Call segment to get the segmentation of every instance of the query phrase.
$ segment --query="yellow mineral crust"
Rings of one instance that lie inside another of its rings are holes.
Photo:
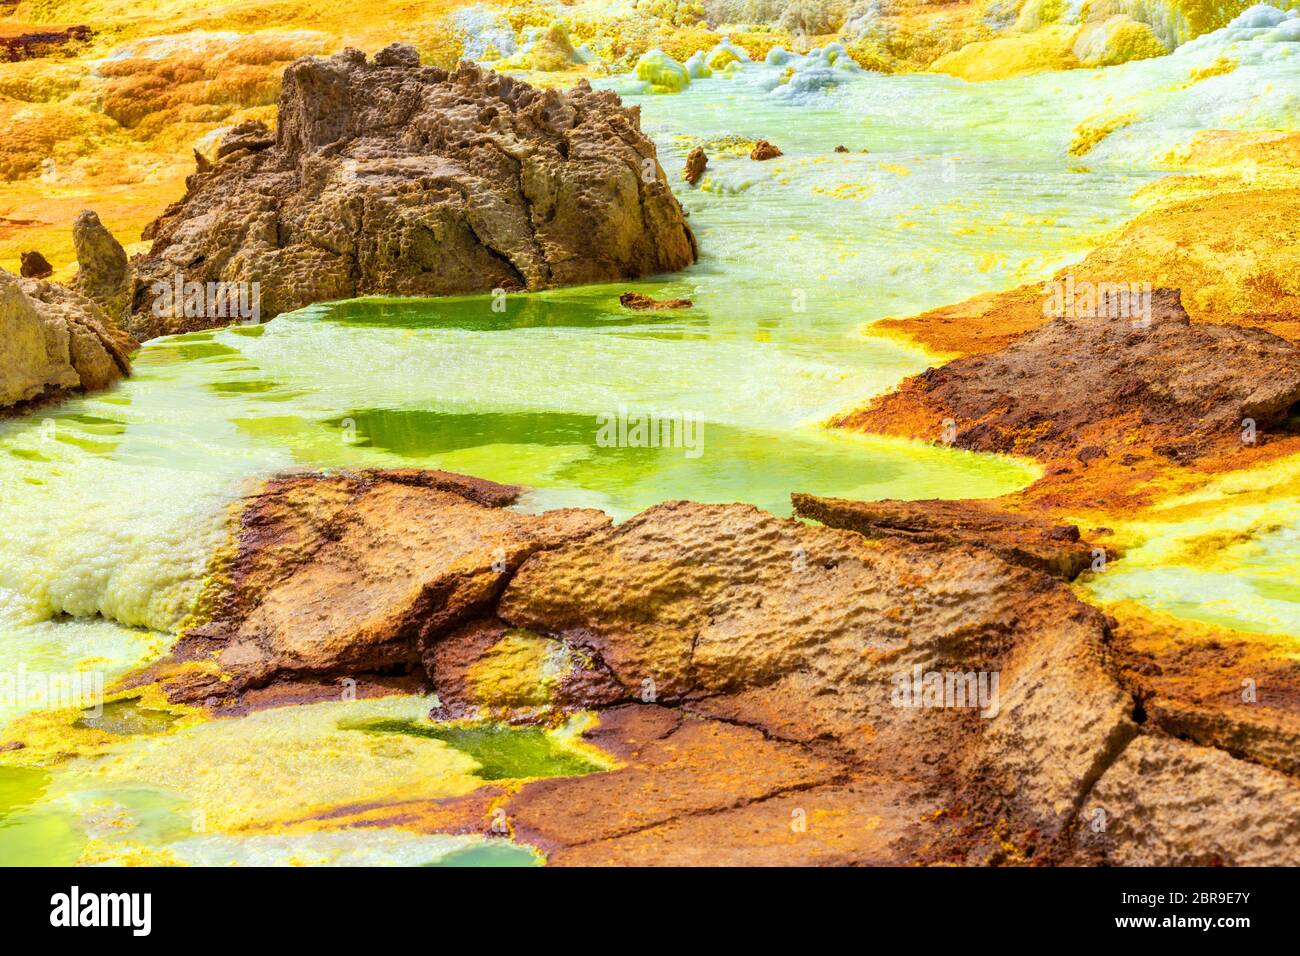
[[[481,787],[474,759],[438,740],[399,734],[372,734],[340,728],[341,723],[364,719],[422,719],[429,706],[423,698],[395,697],[376,700],[328,702],[265,710],[240,718],[210,720],[164,735],[129,738],[104,755],[79,760],[65,768],[62,783],[82,787],[156,787],[179,793],[212,829],[232,830],[296,819],[352,803],[459,797]]]

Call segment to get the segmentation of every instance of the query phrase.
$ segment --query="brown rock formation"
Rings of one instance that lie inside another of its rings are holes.
[[[125,321],[134,291],[134,276],[123,247],[102,224],[94,211],[82,211],[73,225],[73,239],[79,268],[69,287],[88,298],[101,308],[109,320],[117,324]]]
[[[1005,560],[1071,580],[1090,565],[1093,546],[1081,540],[1077,526],[1059,524],[1043,518],[1008,512],[975,500],[854,501],[797,493],[791,495],[795,513],[831,527],[855,531],[869,537],[897,537],[922,543],[965,544],[988,548]]]
[[[1027,333],[1000,351],[963,358],[905,381],[899,389],[835,423],[858,430],[938,438],[947,420],[957,447],[986,451],[1029,453],[1044,458],[1103,455],[1126,445],[1151,446],[1172,459],[1192,460],[1214,448],[1241,447],[1243,431],[1252,422],[1255,441],[1293,428],[1290,418],[1300,401],[1300,347],[1261,330],[1191,323],[1181,306],[1176,289],[1153,293],[1150,324],[1144,327],[1128,317],[1060,318]]]
[[[502,508],[519,490],[443,473],[378,471],[357,474],[299,475],[275,479],[247,502],[234,529],[231,557],[203,602],[206,622],[185,631],[170,661],[156,672],[176,699],[226,698],[271,684],[407,671],[419,664],[424,644],[491,608],[510,571],[535,551],[602,527],[609,520],[599,512],[563,509],[535,517]]]
[[[680,298],[665,300],[657,300],[651,297],[632,291],[621,294],[618,302],[625,308],[633,310],[673,310],[693,307],[693,303],[690,299]]]
[[[1148,724],[1169,735],[1218,749],[1253,762],[1300,778],[1300,661],[1295,659],[1293,638],[1233,632],[1125,605],[1116,609],[1114,653],[1118,676],[1142,703]]]
[[[20,274],[23,278],[40,279],[49,277],[53,272],[53,267],[38,250],[20,253]]]
[[[694,147],[688,154],[683,172],[683,178],[692,186],[697,185],[702,177],[707,166],[708,159],[703,147]]]
[[[88,391],[104,388],[130,372],[128,353],[133,343],[114,328],[92,302],[47,280],[21,279],[0,269],[0,408],[20,403],[39,401],[78,390]]]
[[[186,195],[145,232],[155,244],[137,263],[143,280],[132,321],[142,336],[220,324],[215,318],[154,313],[154,282],[172,282],[178,270],[188,282],[259,282],[263,318],[319,301],[370,294],[429,295],[534,289],[619,279],[679,269],[695,261],[695,240],[657,162],[653,144],[638,129],[638,110],[624,108],[614,93],[593,91],[583,80],[566,93],[538,89],[465,63],[453,72],[420,67],[415,48],[393,44],[369,61],[355,49],[328,58],[302,58],[285,70],[276,135],[253,123],[238,127],[220,145],[214,167],[191,175]]]
[[[763,161],[781,156],[783,153],[778,147],[765,140],[759,140],[753,148],[750,154],[750,160]]]

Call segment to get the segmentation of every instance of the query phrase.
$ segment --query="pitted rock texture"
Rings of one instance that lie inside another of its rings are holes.
[[[134,342],[110,324],[92,302],[45,279],[21,279],[0,269],[0,408],[62,396],[71,392],[103,389],[131,372],[128,354]]]
[[[1081,539],[1077,526],[1061,524],[1030,515],[1014,514],[975,500],[857,501],[797,493],[791,496],[796,514],[832,527],[856,531],[868,537],[894,537],[925,543],[964,543],[988,548],[1006,560],[1071,580],[1092,563],[1092,546]]]
[[[1045,459],[1118,448],[1134,443],[1153,446],[1176,460],[1192,460],[1217,447],[1240,447],[1248,420],[1254,442],[1292,430],[1300,396],[1300,347],[1258,329],[1190,323],[1176,290],[1160,289],[1152,293],[1149,325],[1109,309],[1093,318],[1058,318],[1029,332],[999,351],[961,358],[905,381],[898,390],[835,422],[842,427],[937,440],[948,424],[956,447],[982,451],[1026,453]]]
[[[1096,785],[1079,817],[1079,840],[1082,861],[1125,866],[1300,865],[1300,788],[1292,777],[1237,759],[1221,751],[1170,738],[1142,736],[1133,742]]]
[[[499,603],[498,616],[512,624],[553,635],[590,652],[634,698],[676,704],[702,716],[760,727],[775,736],[824,748],[844,762],[959,791],[975,787],[979,798],[1047,839],[1059,835],[1070,821],[1084,792],[1131,734],[1133,701],[1104,670],[1106,620],[1052,577],[1009,564],[983,548],[865,539],[857,534],[780,519],[748,506],[669,502],[613,527],[533,557],[518,571]],[[954,687],[947,706],[923,706],[920,687],[930,673]],[[989,706],[975,707],[981,673]],[[915,696],[899,696],[900,687],[916,688]]]
[[[103,225],[94,211],[83,211],[74,222],[73,239],[79,269],[69,287],[96,303],[114,325],[123,326],[133,298],[135,278],[124,248]]]
[[[420,66],[415,48],[394,44],[368,59],[352,48],[330,58],[301,58],[284,72],[276,133],[252,123],[235,128],[217,150],[216,161],[189,177],[187,193],[144,232],[154,246],[135,262],[140,273],[131,326],[142,337],[221,324],[215,317],[175,315],[177,308],[154,307],[156,283],[171,283],[178,271],[187,282],[259,282],[262,319],[315,302],[373,294],[418,296],[537,289],[634,277],[684,268],[696,260],[696,243],[649,139],[639,131],[639,110],[623,107],[615,93],[593,91],[584,80],[564,93],[536,88],[463,62],[454,72]]]
[[[380,472],[300,475],[275,478],[244,504],[233,533],[233,553],[204,602],[205,623],[186,629],[170,661],[157,672],[174,699],[227,698],[274,683],[407,672],[418,667],[426,642],[491,609],[510,572],[535,551],[590,532],[609,523],[601,512],[572,509],[532,516],[501,508],[518,490],[445,473]]]

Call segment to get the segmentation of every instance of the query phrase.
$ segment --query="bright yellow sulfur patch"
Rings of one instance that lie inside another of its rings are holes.
[[[1069,69],[1079,65],[1071,49],[1072,33],[1055,24],[1032,33],[997,37],[989,40],[971,43],[936,60],[929,69],[971,81],[988,81],[1053,70]]]
[[[46,765],[79,757],[89,757],[105,753],[123,741],[123,737],[106,729],[93,718],[87,722],[88,711],[81,708],[66,708],[57,710],[37,711],[15,719],[4,728],[2,740],[22,742],[23,748],[0,753],[0,764],[15,766]],[[159,733],[173,732],[202,723],[207,718],[201,709],[169,702],[155,684],[106,694],[103,709],[111,715],[115,705],[129,705],[143,714],[165,719],[170,728]]]
[[[522,629],[512,629],[479,660],[469,668],[468,677],[473,695],[484,705],[490,707],[540,707],[550,703],[552,686],[572,665],[563,643],[536,635]]]
[[[1074,37],[1072,52],[1084,67],[1105,67],[1164,55],[1170,52],[1148,23],[1134,20],[1126,15],[1116,15],[1101,21],[1084,23]]]
[[[1093,117],[1082,122],[1075,130],[1074,137],[1068,149],[1069,156],[1076,157],[1086,155],[1100,142],[1118,130],[1130,125],[1136,120],[1133,114]]]
[[[1188,80],[1185,86],[1189,86],[1212,77],[1229,74],[1237,69],[1238,64],[1236,60],[1221,56],[1212,63],[1206,66],[1194,69],[1189,73]]]
[[[239,718],[212,720],[162,736],[130,738],[106,755],[72,764],[61,780],[66,785],[106,787],[158,787],[182,795],[210,828],[226,830],[295,819],[340,805],[363,801],[451,797],[469,793],[481,786],[474,759],[438,740],[398,734],[375,735],[339,728],[341,722],[380,718],[423,719],[430,704],[423,698],[398,697],[375,700],[318,703],[266,710]]]

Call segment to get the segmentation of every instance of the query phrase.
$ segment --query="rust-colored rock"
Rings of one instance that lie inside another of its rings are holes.
[[[749,158],[756,161],[762,161],[767,160],[781,156],[783,153],[780,149],[768,141],[764,140],[759,140],[752,149]]]
[[[664,300],[659,300],[634,291],[629,291],[620,295],[619,302],[625,308],[633,310],[673,310],[693,307],[693,302],[689,299],[679,298]]]
[[[796,745],[767,739],[760,731],[716,721],[683,719],[676,714],[661,722],[659,708],[630,705],[606,716],[607,730],[627,739],[624,748],[634,760],[623,769],[587,777],[545,780],[529,784],[505,808],[517,837],[549,851],[571,844],[610,841],[684,817],[741,807],[787,792],[845,779],[843,768]],[[784,820],[773,818],[773,827],[790,827],[788,812]]]
[[[972,450],[1028,453],[1044,458],[1096,454],[1133,444],[1149,447],[1168,458],[1189,462],[1215,449],[1240,448],[1247,428],[1254,443],[1285,432],[1300,399],[1300,347],[1262,330],[1190,323],[1175,290],[1161,289],[1152,293],[1150,321],[1108,313],[1089,318],[1061,317],[1029,332],[999,351],[963,358],[905,381],[898,390],[835,422],[847,428],[937,439],[947,426],[955,446]]]
[[[630,278],[680,269],[696,261],[695,240],[648,139],[640,132],[638,109],[624,107],[613,92],[593,91],[584,80],[566,92],[540,90],[465,62],[453,72],[421,67],[414,47],[393,44],[370,59],[352,48],[329,58],[301,58],[284,72],[275,137],[255,122],[236,127],[218,147],[216,164],[191,176],[186,195],[145,231],[154,246],[136,262],[142,279],[131,323],[141,337],[223,324],[219,317],[179,315],[154,290],[180,272],[186,281],[259,283],[262,319],[312,303],[371,294],[432,295],[536,289]]]
[[[488,789],[463,800],[343,808],[350,825],[496,833],[503,819],[516,839],[542,848],[552,864],[1225,863],[1296,862],[1300,796],[1287,751],[1294,669],[1264,668],[1241,647],[1223,687],[1245,672],[1259,673],[1272,702],[1258,714],[1196,697],[1167,645],[1080,602],[1064,582],[964,539],[985,534],[1007,548],[1044,526],[964,502],[953,505],[954,531],[944,536],[940,510],[923,503],[883,503],[863,533],[780,519],[750,506],[666,502],[615,526],[598,512],[570,510],[531,516],[503,509],[520,490],[447,473],[394,470],[280,477],[250,497],[238,519],[230,554],[200,612],[209,623],[187,629],[173,659],[143,675],[183,700],[215,698],[225,712],[317,698],[353,676],[357,695],[433,688],[439,697],[433,718],[557,724],[579,709],[598,712],[582,736],[618,761],[609,771]],[[854,503],[807,499],[853,518]]]
[[[697,185],[703,175],[708,163],[708,157],[702,147],[695,147],[688,153],[683,172],[683,178],[692,186]]]
[[[1300,661],[1296,661],[1292,637],[1234,632],[1125,605],[1118,608],[1113,649],[1118,676],[1142,702],[1148,725],[1166,734],[1216,748],[1300,779]]]
[[[73,25],[65,28],[23,32],[0,37],[0,62],[17,62],[33,59],[71,54],[91,40],[95,33],[90,27],[83,25]]]
[[[477,503],[476,499],[502,503],[517,490],[439,473],[423,481],[401,471],[287,476],[271,480],[244,505],[233,532],[233,555],[204,601],[205,623],[187,629],[168,663],[156,672],[175,699],[224,698],[274,683],[408,672],[418,667],[425,643],[490,610],[510,571],[532,553],[608,524],[603,513],[565,509],[534,516]]]
[[[1043,518],[1005,511],[976,500],[854,501],[796,493],[791,495],[795,513],[833,527],[859,532],[869,537],[896,537],[924,543],[958,543],[987,548],[1008,561],[1071,580],[1092,563],[1092,545],[1081,540],[1077,526],[1060,524]]]
[[[24,278],[41,279],[49,277],[53,272],[53,267],[39,251],[30,251],[20,253],[20,275]]]
[[[1034,839],[1054,839],[1062,833],[1089,784],[1132,734],[1132,700],[1104,670],[1105,620],[1051,577],[1009,564],[981,547],[916,544],[897,539],[868,540],[856,534],[777,518],[750,507],[672,502],[650,509],[624,523],[533,557],[518,572],[501,599],[497,614],[509,623],[554,635],[590,652],[635,699],[679,704],[702,715],[763,728],[772,735],[814,747],[848,767],[864,767],[940,787],[1018,821]],[[954,675],[953,707],[928,707],[909,692],[931,674]]]

